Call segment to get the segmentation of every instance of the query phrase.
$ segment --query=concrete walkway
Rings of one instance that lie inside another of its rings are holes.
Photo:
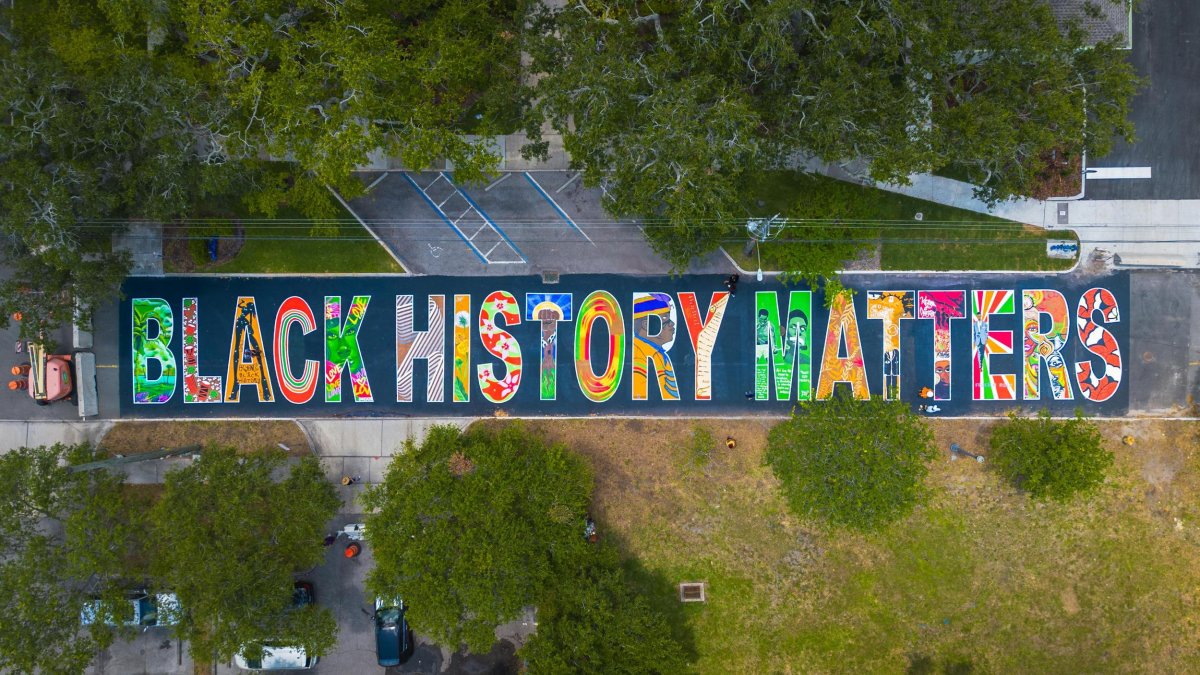
[[[307,436],[314,452],[319,458],[329,480],[335,484],[343,503],[340,513],[362,513],[355,501],[367,485],[382,482],[387,465],[395,454],[403,452],[406,439],[420,444],[433,426],[450,425],[464,430],[473,420],[469,418],[430,418],[426,419],[364,419],[360,420],[328,419],[296,420]],[[21,447],[33,447],[58,443],[76,444],[81,443],[98,444],[114,422],[0,421],[0,454]],[[190,456],[179,456],[121,465],[120,470],[125,473],[127,482],[137,484],[160,484],[168,471],[189,466],[194,459]],[[284,473],[299,459],[290,458],[280,473]],[[353,484],[342,485],[343,477],[357,478]]]
[[[858,183],[920,199],[1029,224],[1051,230],[1070,229],[1079,235],[1081,243],[1080,259],[1086,261],[1094,255],[1101,258],[1119,257],[1121,266],[1152,266],[1200,268],[1200,200],[1087,200],[1067,201],[1011,200],[991,207],[974,196],[974,186],[965,182],[927,174],[912,174],[908,186],[872,182],[867,178],[864,168],[856,163],[833,165],[813,160],[799,162],[799,167],[845,181]]]

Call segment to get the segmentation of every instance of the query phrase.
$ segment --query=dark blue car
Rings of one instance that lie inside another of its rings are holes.
[[[383,667],[397,666],[411,658],[414,647],[413,634],[406,621],[404,603],[400,598],[385,599],[378,596],[375,601],[375,611],[374,616],[376,647],[378,664]]]

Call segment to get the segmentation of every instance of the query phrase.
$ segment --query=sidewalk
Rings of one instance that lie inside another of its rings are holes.
[[[387,465],[395,454],[402,452],[407,439],[421,443],[432,426],[451,425],[463,429],[474,420],[467,418],[427,418],[423,419],[365,419],[361,420],[327,419],[299,420],[295,421],[308,437],[314,453],[319,457],[328,479],[334,483],[343,502],[341,513],[361,513],[355,499],[368,485],[382,482]],[[112,425],[114,421],[82,422],[28,421],[0,421],[0,454],[21,447],[33,447],[58,443],[84,443],[97,444]],[[127,482],[135,484],[161,484],[169,471],[189,466],[193,460],[191,456],[180,456],[121,465],[118,469],[125,473]],[[279,473],[285,474],[299,459],[291,456]],[[358,478],[352,485],[342,485],[343,477]]]
[[[909,175],[910,185],[905,186],[871,182],[862,167],[852,163],[843,167],[814,160],[798,162],[798,167],[834,178],[967,210],[991,215],[1048,229],[1070,229],[1078,233],[1081,243],[1080,260],[1086,261],[1096,252],[1118,256],[1122,266],[1156,266],[1200,269],[1200,200],[1086,200],[1068,201],[1010,200],[991,207],[974,196],[972,184],[928,174]]]

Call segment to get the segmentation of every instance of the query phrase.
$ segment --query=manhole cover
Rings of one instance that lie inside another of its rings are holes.
[[[705,602],[705,584],[702,582],[684,582],[679,584],[680,598],[681,602]]]

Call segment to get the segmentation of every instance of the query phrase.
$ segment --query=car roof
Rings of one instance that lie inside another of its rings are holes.
[[[270,670],[275,669],[305,669],[312,665],[304,648],[292,646],[274,646],[264,644],[262,660],[248,662],[240,652],[234,655],[234,660],[236,665],[241,668]]]

